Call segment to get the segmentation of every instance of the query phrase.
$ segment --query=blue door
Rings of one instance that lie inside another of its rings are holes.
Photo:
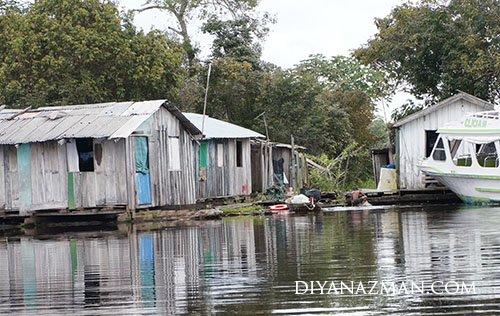
[[[151,204],[150,174],[149,167],[148,139],[148,138],[144,136],[134,136],[135,154],[135,164],[137,192],[137,196],[138,204],[143,205]]]

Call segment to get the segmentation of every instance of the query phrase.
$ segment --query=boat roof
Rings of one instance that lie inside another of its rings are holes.
[[[500,140],[500,111],[486,111],[484,112],[473,113],[465,116],[460,120],[449,122],[437,131],[440,134],[445,135],[449,138],[460,139],[468,138],[472,141],[480,143]]]

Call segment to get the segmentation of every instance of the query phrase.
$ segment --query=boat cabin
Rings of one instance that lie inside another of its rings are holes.
[[[421,189],[438,184],[434,178],[419,171],[417,167],[417,161],[422,157],[430,157],[438,136],[437,130],[449,122],[458,121],[462,119],[466,114],[494,110],[494,105],[464,92],[461,92],[434,105],[432,105],[397,122],[393,126],[395,138],[394,142],[395,148],[395,161],[398,179],[398,189]]]

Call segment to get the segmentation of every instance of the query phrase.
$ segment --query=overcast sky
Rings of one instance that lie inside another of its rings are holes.
[[[354,49],[359,47],[375,34],[377,30],[374,23],[374,18],[387,16],[392,8],[405,2],[400,0],[276,0],[261,0],[259,11],[268,11],[276,17],[277,22],[270,26],[271,30],[263,46],[263,54],[262,59],[285,68],[289,68],[305,59],[311,54],[316,54],[320,53],[328,57],[335,55],[347,55]],[[140,13],[136,13],[134,23],[148,32],[152,28],[163,30],[175,23],[166,13],[158,10],[151,10]],[[206,35],[196,34],[196,25],[192,25],[190,31],[195,41],[199,44],[203,54],[207,55],[210,49],[210,40]],[[386,116],[390,117],[390,111],[404,102],[410,95],[399,93],[394,97]],[[140,8],[144,2],[140,0],[120,0],[121,5],[127,9]],[[383,117],[383,110],[378,112]]]

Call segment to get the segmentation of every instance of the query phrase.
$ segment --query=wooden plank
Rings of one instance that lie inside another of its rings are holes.
[[[6,208],[6,187],[5,168],[4,150],[5,146],[4,145],[0,145],[0,209],[3,210]]]
[[[81,172],[81,187],[80,187],[82,207],[89,208],[96,207],[96,178],[94,172]]]
[[[117,196],[117,203],[122,204],[127,204],[127,178],[126,171],[127,173],[126,160],[125,140],[121,139],[116,143],[114,155],[114,160],[116,164],[115,172],[116,174]]]
[[[82,196],[82,176],[81,172],[74,172],[73,174],[74,198],[75,208],[79,208],[83,207]]]
[[[113,176],[115,170],[109,170],[112,166],[108,165],[107,160],[109,154],[110,154],[108,149],[111,145],[112,142],[107,141],[100,142],[94,141],[94,168],[96,183],[95,181],[96,189],[96,205],[103,206],[107,205],[107,186],[108,176]]]
[[[135,165],[134,154],[133,156],[134,151],[132,137],[128,137],[125,141],[125,154],[126,172],[127,178],[126,182],[127,186],[127,202],[129,209],[135,210],[136,205],[135,182]]]

